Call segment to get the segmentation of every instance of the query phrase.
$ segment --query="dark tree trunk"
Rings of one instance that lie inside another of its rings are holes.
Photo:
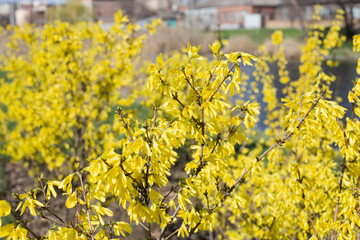
[[[336,0],[332,0],[332,2],[336,4],[345,12],[344,15],[345,33],[347,39],[352,39],[353,35],[354,35],[353,20],[353,11],[352,13],[353,7],[353,3],[350,1]],[[349,10],[349,12],[347,11],[346,6],[348,6]]]
[[[293,6],[299,17],[301,30],[304,30],[305,28],[305,22],[306,20],[303,7],[300,7],[298,0],[290,0],[290,1]]]

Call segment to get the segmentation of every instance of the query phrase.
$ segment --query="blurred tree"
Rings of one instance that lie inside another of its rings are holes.
[[[334,5],[338,7],[344,11],[344,16],[345,34],[348,39],[352,39],[352,37],[355,33],[354,28],[354,21],[353,10],[354,4],[358,4],[360,0],[325,0],[321,1],[315,0],[287,0],[295,9],[296,10],[301,22],[301,26],[303,26],[303,22],[305,18],[304,13],[304,6],[309,6],[318,4],[325,5]]]
[[[121,6],[121,7],[127,16],[131,18],[134,17],[135,2],[137,1],[131,0],[120,0]]]
[[[75,23],[81,21],[88,21],[93,19],[93,17],[89,9],[85,6],[78,0],[70,0],[66,5],[58,6],[51,6],[48,11],[48,20],[51,21],[59,20],[71,23]]]
[[[330,0],[331,3],[335,4],[344,11],[344,15],[345,33],[347,39],[352,39],[352,37],[355,33],[354,28],[354,26],[353,7],[354,3],[358,3],[358,0],[357,1],[351,0]]]
[[[304,12],[304,8],[300,6],[299,2],[297,1],[299,0],[290,0],[291,5],[294,7],[296,14],[297,12],[298,18],[299,16],[301,30],[304,30],[305,28],[305,22],[306,20]]]

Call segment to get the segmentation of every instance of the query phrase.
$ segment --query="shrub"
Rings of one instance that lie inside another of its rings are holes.
[[[57,173],[67,172],[71,169],[85,166],[87,159],[97,158],[102,151],[104,144],[112,141],[117,133],[118,124],[112,125],[111,109],[121,102],[120,88],[128,87],[134,84],[136,57],[140,52],[145,35],[134,38],[134,34],[139,30],[139,26],[127,23],[129,19],[120,12],[115,17],[115,24],[108,32],[101,28],[100,23],[86,23],[82,22],[75,25],[61,22],[46,24],[43,29],[34,28],[30,25],[15,28],[3,33],[9,35],[6,54],[1,57],[1,70],[6,72],[9,81],[2,80],[0,84],[0,103],[7,107],[0,111],[0,115],[7,116],[0,120],[4,129],[4,153],[12,157],[13,161],[21,161],[35,173],[41,167]],[[128,105],[131,101],[127,100]]]
[[[117,108],[115,121],[122,124],[119,131],[125,137],[105,146],[105,152],[97,159],[89,159],[88,165],[77,168],[59,181],[39,178],[40,187],[14,197],[19,201],[17,209],[21,209],[20,216],[27,208],[32,215],[47,219],[55,225],[42,236],[26,225],[26,221],[17,214],[6,201],[0,201],[0,216],[12,214],[18,222],[0,227],[0,236],[16,239],[111,239],[132,234],[132,221],[146,230],[148,239],[169,239],[175,235],[189,238],[199,231],[216,231],[220,238],[237,239],[241,238],[274,239],[284,238],[311,239],[325,238],[352,239],[358,234],[359,220],[359,163],[360,109],[359,105],[360,87],[359,78],[354,83],[354,88],[349,93],[349,100],[352,104],[352,117],[341,123],[346,109],[331,100],[330,82],[335,78],[324,73],[322,67],[329,50],[342,44],[344,40],[338,33],[340,29],[339,21],[335,20],[332,27],[325,37],[321,26],[314,26],[309,33],[301,60],[299,79],[290,81],[283,50],[281,32],[273,33],[273,43],[279,47],[275,54],[270,56],[264,48],[258,59],[245,52],[222,53],[220,43],[216,42],[210,46],[214,58],[210,60],[198,54],[200,48],[188,44],[186,52],[164,59],[160,53],[155,63],[148,65],[147,89],[150,97],[144,102],[152,107],[153,115],[145,121],[138,121],[129,117],[123,109]],[[263,93],[267,114],[267,138],[253,143],[248,137],[256,123],[260,105],[255,101],[260,89]],[[65,206],[74,213],[74,221],[67,222],[50,208],[53,200],[60,193],[66,196]],[[189,156],[181,178],[176,182],[169,180],[176,169],[179,149],[186,150]],[[276,62],[279,70],[279,81],[284,85],[282,105],[277,99],[274,78],[269,71],[269,62]],[[120,221],[118,216],[107,206],[110,199],[115,199],[128,213],[128,221]],[[251,65],[256,61],[256,82],[249,82],[241,77],[241,69],[246,65]],[[243,85],[248,85],[254,94],[247,100],[241,93]],[[354,36],[354,51],[360,52],[360,36]],[[236,93],[240,98],[236,101],[231,101]],[[343,18],[340,12],[337,19]],[[336,160],[340,156],[340,165]]]

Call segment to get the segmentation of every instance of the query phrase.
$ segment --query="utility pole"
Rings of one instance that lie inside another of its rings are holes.
[[[15,26],[16,25],[15,16],[15,1],[17,0],[10,0],[9,3],[10,4],[10,8],[9,21],[12,26]]]

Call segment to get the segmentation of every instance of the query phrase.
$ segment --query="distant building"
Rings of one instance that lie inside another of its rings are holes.
[[[124,7],[122,1],[112,0],[82,0],[82,2],[85,6],[89,6],[95,21],[101,21],[105,24],[113,23],[114,21],[114,15],[118,10],[123,8]]]
[[[294,0],[285,0],[279,9],[280,19],[283,21],[276,24],[282,27],[300,27],[300,25],[306,26],[313,21],[312,17],[314,13],[314,5],[321,4],[322,8],[320,12],[324,26],[325,25],[331,26],[331,20],[334,19],[337,10],[341,8],[346,12],[347,21],[352,21],[346,24],[354,25],[354,27],[360,27],[360,0]]]
[[[245,0],[210,0],[206,1],[196,1],[196,4],[191,7],[184,9],[185,15],[185,22],[187,26],[202,29],[214,30],[218,28],[225,29],[252,28],[256,28],[267,27],[268,23],[279,18],[278,13],[278,7],[284,1],[280,0],[251,0],[253,1]]]
[[[37,25],[42,25],[46,23],[47,19],[47,12],[48,6],[57,5],[61,5],[66,4],[66,0],[0,0],[0,25],[4,25],[11,24],[16,25],[22,25],[25,23],[29,22],[33,23]]]
[[[217,29],[218,23],[218,9],[215,7],[202,7],[204,8],[189,9],[185,10],[184,13],[184,21],[186,26],[190,28],[194,28],[213,31]]]
[[[11,8],[10,4],[3,3],[1,4],[0,5],[0,26],[4,26],[8,24],[10,24],[10,18]]]
[[[113,23],[113,15],[121,8],[127,16],[131,19],[137,21],[142,19],[145,21],[156,17],[161,18],[171,24],[176,20],[175,16],[174,11],[172,11],[172,0],[81,0],[84,5],[88,6],[92,10],[95,20],[100,20],[107,24]]]

